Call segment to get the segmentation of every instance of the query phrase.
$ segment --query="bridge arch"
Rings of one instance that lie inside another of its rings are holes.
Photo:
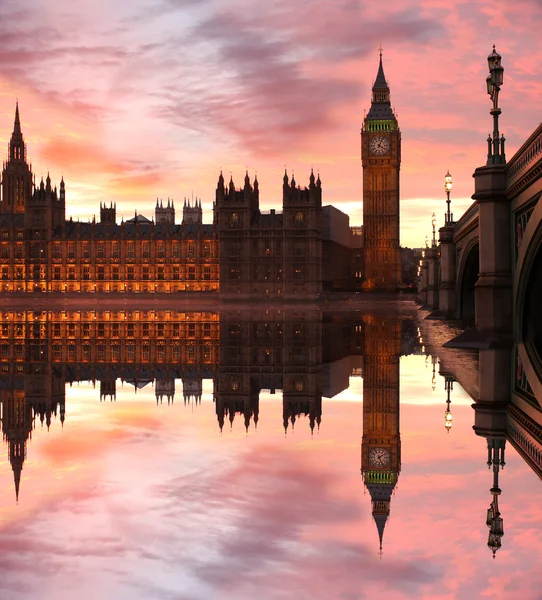
[[[538,366],[537,370],[540,375],[542,371],[542,215],[537,219],[534,213],[531,218],[535,217],[526,232],[531,233],[527,239],[518,260],[516,302],[516,329],[518,341],[523,342],[532,361]]]
[[[466,322],[474,322],[475,316],[475,285],[479,276],[479,242],[478,238],[474,238],[467,245],[461,256],[461,263],[458,272],[458,295],[457,314],[460,319]]]

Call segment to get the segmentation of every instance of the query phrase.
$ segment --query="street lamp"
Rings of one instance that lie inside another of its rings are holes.
[[[433,236],[432,243],[432,247],[435,248],[437,247],[436,236],[436,223],[437,223],[435,214],[433,211],[432,218],[432,222],[431,220],[432,226]]]
[[[453,225],[453,215],[450,211],[450,206],[451,202],[450,197],[450,193],[452,189],[452,178],[448,169],[445,179],[445,186],[444,186],[447,198],[446,202],[447,204],[447,212],[445,216],[445,226],[449,226]]]
[[[429,246],[429,239],[427,235],[426,234],[425,241],[425,247],[428,248]],[[421,254],[424,256],[425,256],[425,250],[424,253]]]
[[[445,421],[445,427],[448,434],[452,426],[452,421],[453,419],[450,407],[451,400],[450,395],[453,388],[453,378],[449,377],[445,377],[445,389],[447,393],[446,406],[445,415],[444,413]]]
[[[498,98],[500,90],[503,84],[503,75],[504,69],[501,64],[501,56],[496,50],[493,44],[493,51],[488,57],[489,74],[486,79],[487,91],[493,103],[490,113],[493,117],[493,136],[488,136],[488,159],[487,164],[502,164],[506,163],[504,146],[505,138],[499,134],[498,119],[502,111],[498,106]]]

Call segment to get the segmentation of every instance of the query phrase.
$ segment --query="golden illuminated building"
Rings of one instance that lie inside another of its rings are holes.
[[[371,290],[396,290],[401,283],[401,263],[399,229],[400,206],[399,182],[401,155],[401,136],[396,116],[391,106],[389,87],[385,77],[382,62],[382,52],[380,52],[380,62],[377,76],[372,89],[372,101],[370,109],[365,118],[361,133],[361,152],[363,171],[363,204],[364,288]]]
[[[63,178],[57,188],[48,176],[37,184],[28,160],[17,104],[7,161],[3,164],[0,207],[0,292],[137,293],[220,292],[224,299],[263,297],[281,299],[297,299],[301,296],[315,298],[323,290],[359,289],[363,276],[362,236],[360,227],[350,228],[348,215],[330,205],[323,207],[321,178],[311,170],[307,186],[299,187],[293,175],[284,174],[282,185],[282,211],[261,212],[259,202],[260,192],[257,178],[251,181],[247,172],[242,189],[236,189],[232,177],[227,185],[220,173],[213,206],[213,223],[204,224],[201,199],[184,201],[181,224],[177,223],[174,200],[157,200],[152,220],[136,212],[132,218],[117,223],[116,204],[101,201],[98,219],[86,222],[66,218],[66,185]],[[381,244],[372,244],[372,226],[365,226],[372,253],[382,254]],[[388,173],[388,157],[378,157],[378,173]],[[378,200],[373,212],[380,210],[380,195],[369,197]],[[372,157],[366,171],[376,168]],[[372,212],[368,222],[377,222]],[[366,207],[373,201],[366,197]]]

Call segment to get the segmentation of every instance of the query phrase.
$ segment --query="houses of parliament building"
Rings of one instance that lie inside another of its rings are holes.
[[[373,88],[372,103],[361,130],[364,198],[364,227],[350,227],[349,216],[332,206],[322,206],[322,181],[311,171],[307,187],[298,186],[293,175],[284,174],[282,192],[282,211],[261,212],[259,205],[259,185],[246,174],[243,187],[237,190],[231,177],[227,184],[222,174],[218,178],[212,224],[203,224],[201,200],[184,203],[181,223],[176,223],[174,201],[157,201],[152,220],[136,212],[133,218],[117,223],[116,205],[101,202],[99,221],[85,222],[66,219],[66,186],[64,180],[54,188],[49,175],[37,185],[28,160],[17,104],[7,158],[2,171],[0,210],[0,291],[11,292],[218,292],[223,298],[270,297],[279,298],[314,297],[324,290],[380,289],[395,290],[401,282],[399,236],[399,191],[400,135],[380,57],[379,69]]]

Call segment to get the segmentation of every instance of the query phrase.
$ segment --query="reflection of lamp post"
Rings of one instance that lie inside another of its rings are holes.
[[[493,136],[488,136],[488,159],[487,164],[504,164],[506,161],[504,147],[505,140],[504,136],[499,137],[498,121],[501,110],[498,106],[498,97],[500,89],[503,84],[503,75],[504,69],[501,64],[501,56],[496,52],[495,45],[493,45],[493,51],[488,57],[489,74],[486,79],[487,91],[490,96],[493,103],[490,113],[493,117]]]
[[[450,193],[452,189],[452,177],[448,171],[445,177],[445,190],[447,198],[446,202],[447,204],[447,211],[445,215],[445,226],[449,226],[453,225],[453,215],[450,210],[450,206],[451,202],[450,197]]]
[[[432,356],[432,381],[431,379],[432,385],[433,392],[436,388],[436,370],[437,358],[436,356]]]
[[[444,416],[445,420],[445,427],[447,432],[449,433],[452,426],[452,414],[450,408],[451,399],[450,396],[451,392],[453,389],[453,378],[446,375],[445,380],[445,388],[447,395],[446,404],[446,408]]]
[[[436,216],[434,212],[432,215],[432,222],[431,220],[432,226],[433,236],[432,243],[432,247],[435,248],[436,248],[437,245],[436,240]]]
[[[491,550],[493,554],[493,558],[495,558],[496,552],[501,548],[502,544],[501,540],[504,534],[503,519],[499,510],[498,503],[498,497],[501,493],[498,483],[498,477],[500,468],[505,466],[504,455],[506,441],[503,439],[488,439],[488,465],[490,469],[493,465],[493,486],[490,490],[492,497],[492,501],[490,506],[487,511],[486,525],[489,529],[488,541],[487,545]]]

